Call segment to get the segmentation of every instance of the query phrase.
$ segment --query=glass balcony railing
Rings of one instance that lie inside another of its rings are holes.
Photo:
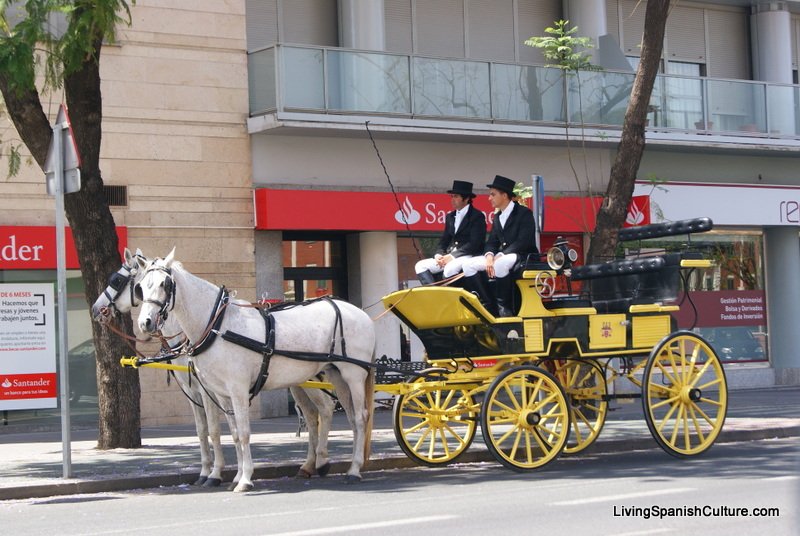
[[[456,60],[329,48],[278,45],[251,53],[248,58],[250,93],[250,111],[252,116],[279,111],[340,114],[376,114],[418,118],[485,122],[585,126],[597,128],[621,129],[634,78],[632,73],[604,71],[567,74],[557,68],[465,60]],[[668,132],[713,134],[773,138],[800,138],[800,86],[659,74],[652,93],[648,115],[648,129]]]

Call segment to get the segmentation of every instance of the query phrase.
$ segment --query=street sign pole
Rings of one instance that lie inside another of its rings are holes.
[[[64,197],[66,193],[78,192],[81,186],[80,171],[80,160],[66,107],[61,103],[52,131],[52,138],[44,168],[47,193],[55,197],[56,207],[55,217],[56,223],[58,318],[59,337],[58,352],[60,371],[60,386],[59,395],[61,406],[63,469],[63,478],[72,478],[70,437],[71,433],[69,391],[67,308],[68,310],[66,284],[65,218]]]
[[[58,342],[58,352],[60,368],[60,391],[63,471],[63,478],[72,478],[71,457],[71,433],[69,387],[67,311],[66,274],[65,231],[63,141],[62,130],[69,126],[62,122],[53,126],[53,138],[56,142],[52,145],[54,153],[53,159],[55,190],[56,214],[57,284],[58,318],[59,333]]]

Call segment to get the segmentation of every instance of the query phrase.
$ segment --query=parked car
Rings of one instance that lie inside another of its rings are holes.
[[[702,330],[701,335],[705,337],[723,361],[740,361],[763,360],[765,356],[764,348],[760,341],[753,334],[750,327],[743,326],[731,327],[709,328]]]
[[[93,340],[89,339],[73,347],[68,353],[69,378],[70,390],[70,403],[78,403],[83,396],[97,396],[96,365],[95,349]]]

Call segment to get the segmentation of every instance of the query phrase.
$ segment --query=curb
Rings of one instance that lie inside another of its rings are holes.
[[[0,487],[0,500],[15,500],[79,494],[86,494],[187,485],[191,485],[197,478],[196,473],[163,473],[147,476],[124,476],[93,480]],[[800,436],[800,425],[775,427],[744,430],[722,431],[715,443],[727,443],[771,439],[781,439]],[[652,437],[600,440],[583,452],[587,454],[604,454],[638,450],[646,450],[658,448]],[[253,480],[261,480],[294,477],[300,467],[299,463],[276,465],[267,465],[262,463],[255,466]],[[370,459],[364,472],[421,467],[405,455],[391,455],[386,457]],[[486,448],[476,448],[466,452],[455,463],[474,463],[496,461]],[[344,474],[350,466],[349,462],[332,462],[330,474]],[[236,471],[231,469],[224,472],[224,478],[229,482],[235,475]]]

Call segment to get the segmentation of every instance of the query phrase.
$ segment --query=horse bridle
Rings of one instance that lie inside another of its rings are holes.
[[[135,260],[130,267],[128,264],[123,264],[120,269],[109,277],[108,285],[102,293],[109,299],[108,306],[116,312],[119,312],[115,304],[120,295],[123,288],[127,285],[129,288],[131,304],[135,307],[136,301],[134,289],[134,285],[129,284],[136,277],[137,271]],[[137,254],[136,257],[145,258]]]
[[[163,282],[162,285],[167,295],[163,302],[158,300],[150,299],[144,300],[141,285],[141,281],[134,286],[133,295],[142,303],[148,303],[153,304],[159,307],[157,330],[161,327],[168,317],[168,313],[174,308],[175,302],[175,285],[171,269],[166,267],[158,266],[154,263],[161,259],[155,259],[145,271],[142,278],[143,281],[150,272],[161,271],[165,273],[166,277]]]

